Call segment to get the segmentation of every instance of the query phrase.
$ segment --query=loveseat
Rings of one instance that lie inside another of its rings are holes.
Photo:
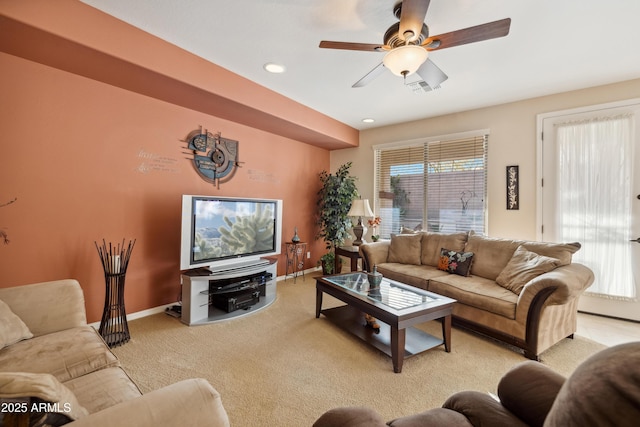
[[[567,379],[543,364],[532,361],[523,362],[510,369],[500,380],[497,387],[497,396],[477,391],[464,391],[456,393],[449,397],[440,408],[435,408],[413,415],[405,416],[385,423],[381,416],[373,409],[368,407],[341,407],[329,410],[314,423],[313,427],[439,427],[477,427],[481,426],[504,427],[597,427],[607,426],[626,427],[637,426],[640,413],[640,342],[632,342],[605,349],[588,358]]]
[[[374,265],[384,277],[455,299],[453,310],[453,324],[474,330],[522,349],[527,358],[537,360],[542,352],[566,337],[572,337],[576,330],[578,297],[594,282],[593,272],[584,265],[572,262],[572,255],[582,246],[578,243],[551,243],[493,238],[471,232],[442,233],[428,232],[408,232],[395,235],[389,240],[367,243],[359,246],[365,269],[371,270]]]
[[[191,379],[182,381],[143,395],[137,386],[122,368],[119,361],[93,327],[87,325],[83,292],[76,280],[61,280],[0,289],[0,425],[35,425],[60,425],[71,420],[72,426],[134,426],[183,425],[223,427],[230,424],[218,393],[205,379]]]

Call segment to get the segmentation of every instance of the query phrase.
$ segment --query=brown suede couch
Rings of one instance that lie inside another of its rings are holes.
[[[61,280],[0,289],[0,403],[3,409],[0,413],[0,426],[27,425],[60,425],[71,421],[70,426],[145,426],[170,425],[228,427],[229,421],[218,392],[204,379],[190,379],[181,381],[143,395],[137,386],[123,369],[119,361],[93,327],[87,325],[83,292],[76,280]]]
[[[360,250],[365,269],[369,270],[374,266],[385,277],[455,299],[453,314],[453,324],[482,333],[522,349],[527,358],[538,360],[541,353],[564,338],[573,336],[577,326],[577,306],[579,295],[593,283],[594,275],[590,269],[578,263],[572,263],[572,254],[581,248],[579,243],[552,243],[492,238],[471,232],[445,233],[419,232],[394,235],[390,240],[362,244]]]
[[[483,426],[502,427],[600,427],[605,426],[628,427],[637,426],[640,418],[640,341],[616,346],[600,351],[583,362],[567,379],[539,362],[527,361],[517,365],[507,372],[498,383],[496,396],[476,391],[464,391],[453,394],[444,403],[442,407],[395,419],[386,423],[375,410],[365,407],[341,407],[327,411],[314,423],[312,427],[437,427],[479,427]]]

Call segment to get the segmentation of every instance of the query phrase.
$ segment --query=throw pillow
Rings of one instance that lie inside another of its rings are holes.
[[[0,400],[16,400],[25,405],[30,417],[30,425],[36,425],[59,426],[88,415],[88,411],[80,405],[74,394],[51,374],[39,373],[11,372],[1,372],[0,377]]]
[[[33,337],[32,333],[20,318],[12,312],[10,308],[4,301],[0,300],[0,349],[26,339],[29,339]]]
[[[421,263],[421,244],[422,234],[401,234],[391,236],[391,239],[387,261],[388,262],[407,264],[420,265]]]
[[[474,255],[474,252],[460,252],[443,248],[441,248],[438,269],[444,271],[466,277],[469,276]]]
[[[553,270],[563,264],[559,259],[553,258],[537,254],[527,250],[524,246],[519,246],[516,250],[508,263],[496,279],[496,283],[513,292],[519,295],[524,287],[529,281],[542,274]]]
[[[440,249],[445,248],[457,251],[464,251],[468,233],[464,232],[445,233],[429,232],[423,232],[422,249],[421,264],[436,267],[438,266],[440,259]]]

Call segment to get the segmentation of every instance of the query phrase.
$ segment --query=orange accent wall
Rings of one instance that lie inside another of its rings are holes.
[[[353,128],[194,55],[76,0],[31,0],[20,2],[0,0],[0,51],[21,57],[162,100],[327,149],[350,148],[359,146],[359,132]]]
[[[240,118],[234,121],[181,105],[9,54],[0,52],[0,139],[0,206],[17,197],[14,203],[0,208],[0,230],[7,234],[10,244],[0,244],[0,286],[5,287],[65,278],[77,278],[84,289],[88,320],[94,322],[100,319],[104,302],[104,279],[94,241],[118,242],[131,239],[137,239],[126,278],[125,301],[128,314],[176,301],[179,294],[179,262],[181,194],[194,194],[276,198],[284,200],[283,242],[291,239],[295,225],[302,239],[308,242],[312,257],[305,266],[313,268],[325,245],[314,240],[315,195],[319,186],[318,173],[330,166],[328,149],[248,125]],[[202,180],[193,168],[184,138],[199,126],[239,142],[239,160],[243,163],[233,178],[218,189]],[[300,107],[277,98],[279,120],[286,120],[286,109],[294,110]],[[284,258],[282,254],[277,274],[284,275]]]

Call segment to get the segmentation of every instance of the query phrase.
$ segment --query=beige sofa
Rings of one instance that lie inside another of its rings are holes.
[[[57,425],[70,419],[73,426],[141,426],[164,425],[230,426],[218,392],[204,379],[185,380],[143,395],[94,328],[87,326],[83,292],[76,280],[61,280],[0,289],[0,403],[3,409],[0,413],[0,425],[20,425],[27,417],[32,422],[36,419],[45,424]]]
[[[581,293],[591,285],[594,279],[593,272],[584,265],[572,262],[572,256],[580,247],[579,243],[562,244],[491,238],[471,232],[448,233],[421,232],[395,235],[391,240],[362,244],[360,250],[366,270],[374,266],[386,277],[458,300],[453,309],[453,324],[469,328],[523,349],[526,357],[537,360],[542,352],[566,337],[571,337],[576,330],[577,301]]]

